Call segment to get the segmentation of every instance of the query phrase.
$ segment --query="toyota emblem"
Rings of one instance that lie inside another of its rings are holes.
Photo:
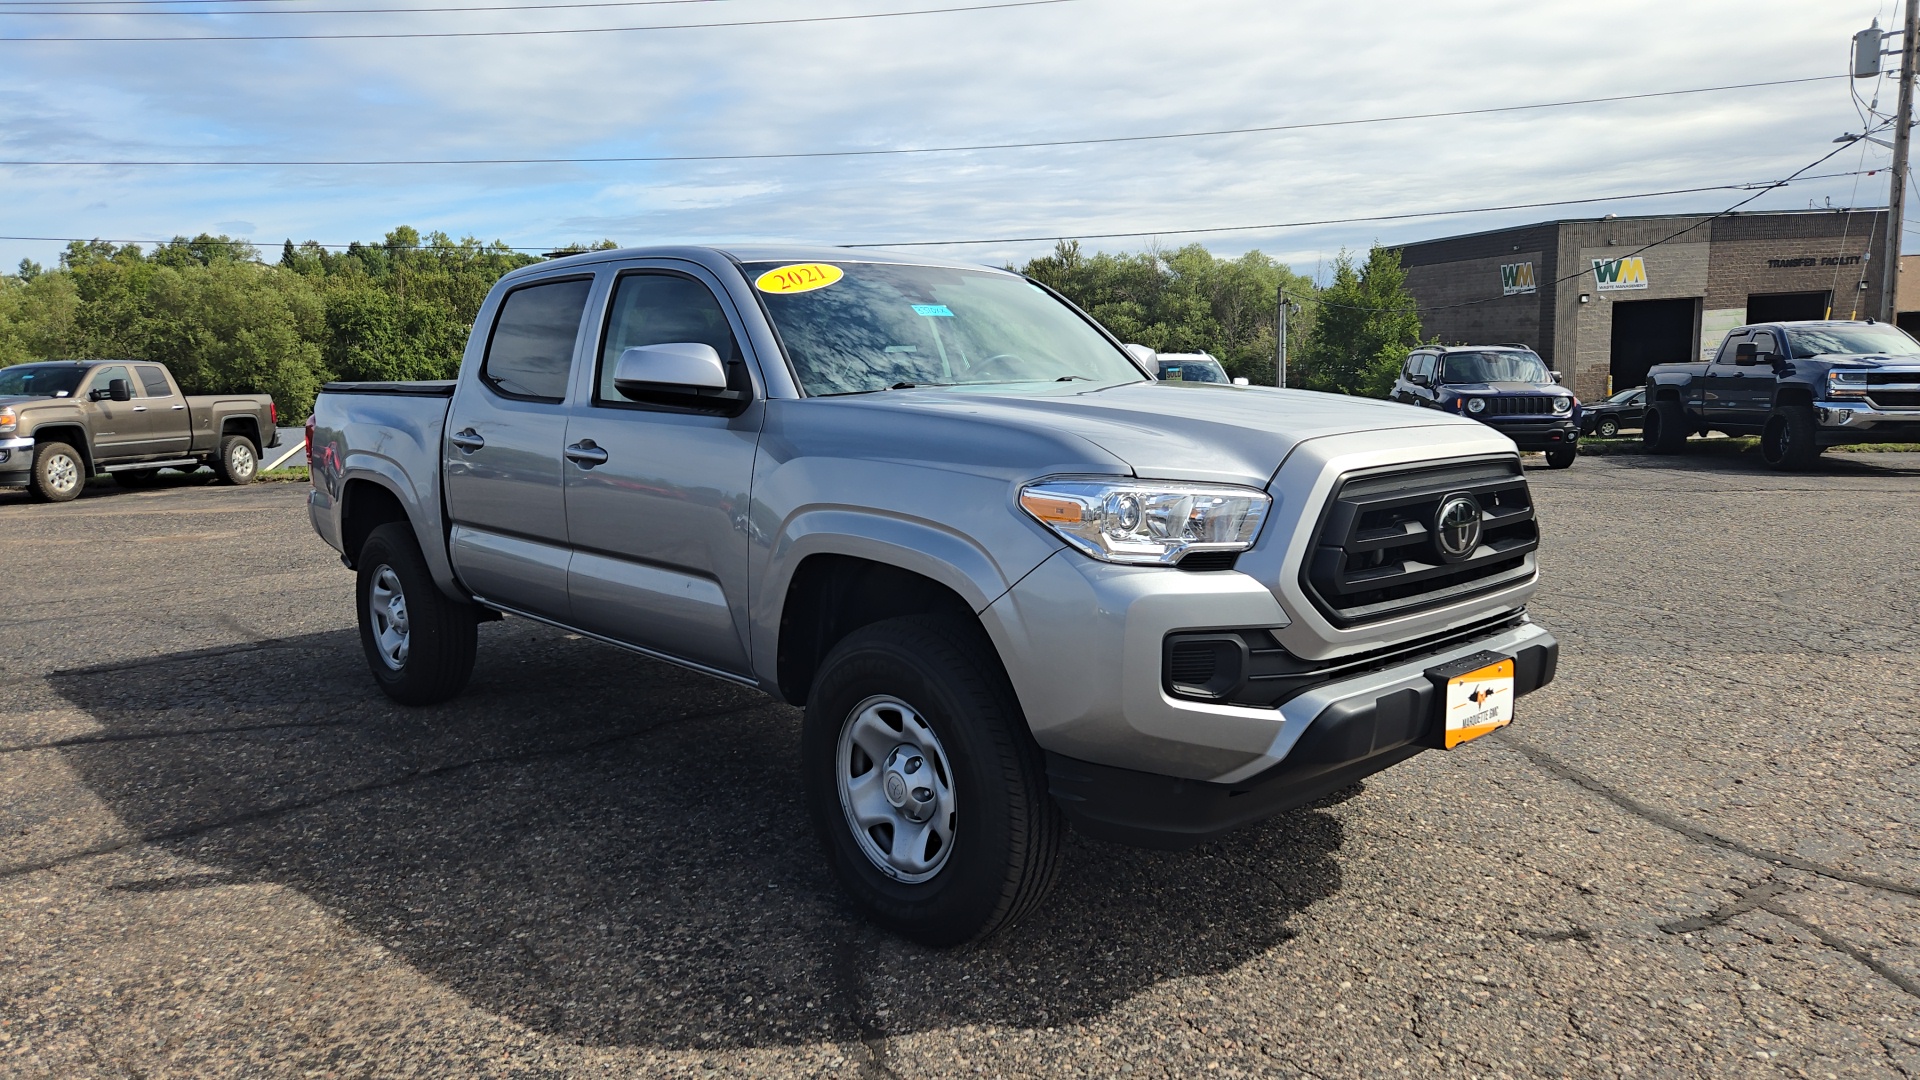
[[[1448,562],[1458,562],[1469,558],[1478,547],[1481,539],[1481,506],[1472,495],[1461,493],[1442,499],[1435,517],[1434,530],[1435,543],[1441,557]]]

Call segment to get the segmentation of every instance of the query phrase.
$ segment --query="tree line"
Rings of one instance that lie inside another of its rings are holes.
[[[272,394],[287,422],[303,421],[321,384],[331,380],[449,379],[456,372],[470,328],[489,289],[503,274],[542,259],[504,246],[401,226],[376,243],[356,243],[341,251],[287,241],[274,263],[246,240],[204,234],[153,245],[71,242],[52,269],[24,260],[16,274],[0,276],[0,366],[45,359],[118,357],[166,362],[188,393],[259,392]],[[1289,323],[1291,386],[1383,396],[1406,350],[1421,339],[1395,250],[1375,246],[1362,263],[1343,253],[1325,287],[1256,251],[1227,260],[1196,244],[1169,251],[1085,254],[1077,243],[1064,243],[1017,269],[1063,292],[1123,339],[1166,352],[1211,352],[1233,374],[1267,386],[1274,382],[1278,299],[1281,289],[1303,308]],[[612,248],[612,240],[566,251]]]

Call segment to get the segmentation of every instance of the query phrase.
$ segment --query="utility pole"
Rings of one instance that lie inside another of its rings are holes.
[[[1277,290],[1277,336],[1276,359],[1276,387],[1287,388],[1287,338],[1289,302],[1285,290],[1284,280]]]
[[[1902,38],[1900,80],[1891,172],[1888,220],[1885,236],[1882,297],[1879,314],[1883,322],[1896,322],[1901,250],[1906,196],[1916,57],[1916,47],[1920,44],[1920,0],[1907,0]]]

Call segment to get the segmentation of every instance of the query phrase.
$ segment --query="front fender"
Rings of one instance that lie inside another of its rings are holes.
[[[1061,545],[1022,545],[1019,560],[1010,565],[973,538],[941,522],[885,510],[844,506],[815,506],[799,510],[784,521],[769,547],[767,569],[754,598],[753,649],[758,674],[766,685],[777,684],[778,635],[784,606],[795,572],[811,555],[830,554],[864,559],[916,573],[952,589],[977,615]]]

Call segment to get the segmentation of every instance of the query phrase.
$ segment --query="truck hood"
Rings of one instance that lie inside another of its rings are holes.
[[[890,391],[868,396],[863,400],[888,408],[955,416],[1057,436],[1073,435],[1127,464],[1137,477],[1265,485],[1288,454],[1302,442],[1320,437],[1386,429],[1434,428],[1436,441],[1458,441],[1462,428],[1488,432],[1479,422],[1395,403],[1319,392],[1225,385],[1152,382],[1076,390],[1071,384],[1043,384],[1038,388],[1004,386]]]
[[[1876,369],[1889,366],[1903,368],[1920,367],[1920,355],[1906,356],[1890,356],[1883,354],[1829,354],[1802,358],[1845,368]]]
[[[1538,384],[1527,382],[1498,381],[1477,383],[1445,383],[1443,389],[1451,391],[1475,393],[1563,395],[1571,393],[1558,384]]]

